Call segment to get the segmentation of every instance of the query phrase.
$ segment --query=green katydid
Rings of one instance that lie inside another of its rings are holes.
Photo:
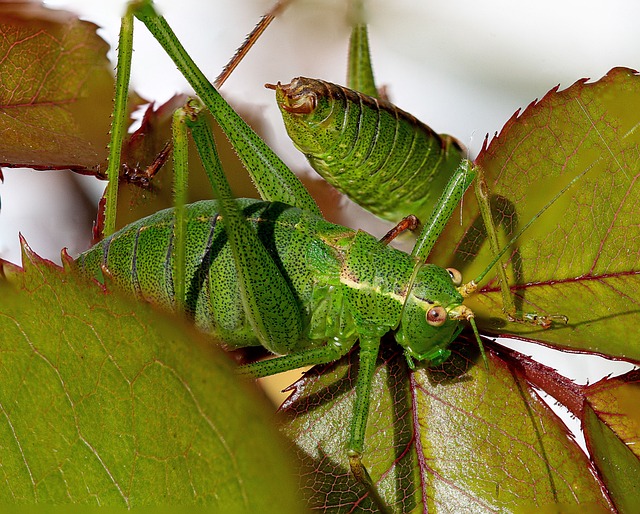
[[[178,117],[176,126],[189,126],[219,200],[202,202],[185,207],[182,215],[165,210],[126,227],[79,257],[76,265],[90,276],[105,270],[117,284],[143,298],[175,308],[184,308],[202,329],[220,336],[231,347],[262,346],[282,356],[245,366],[242,371],[253,376],[265,376],[308,365],[336,361],[360,341],[360,361],[355,404],[347,450],[353,473],[366,484],[372,484],[362,463],[371,381],[382,335],[393,330],[411,369],[418,363],[433,364],[444,361],[449,355],[448,347],[464,327],[463,320],[473,322],[473,313],[463,304],[464,296],[473,293],[475,282],[463,285],[457,272],[424,263],[426,256],[476,173],[465,160],[455,172],[419,238],[412,256],[393,249],[368,234],[327,223],[321,216],[312,198],[292,173],[228,106],[190,59],[164,20],[156,14],[150,0],[133,2],[122,26],[130,32],[133,14],[145,23],[174,61],[235,145],[265,202],[233,199],[216,157],[215,146],[208,126],[199,119],[200,102],[193,100]],[[112,154],[111,169],[118,169],[117,149],[123,136],[112,136]],[[131,38],[121,39],[120,58],[130,59]],[[124,123],[125,107],[117,101],[113,124]],[[126,97],[126,75],[117,91],[117,100]],[[183,258],[173,249],[186,248]],[[176,229],[186,224],[183,237]]]

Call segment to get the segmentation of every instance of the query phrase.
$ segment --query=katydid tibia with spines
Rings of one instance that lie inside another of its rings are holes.
[[[150,0],[132,2],[123,22],[123,31],[132,31],[132,16],[139,18],[162,45],[199,96],[177,114],[174,122],[176,168],[186,169],[185,128],[190,130],[218,199],[159,212],[111,235],[78,258],[75,265],[90,277],[106,272],[117,286],[132,291],[136,296],[178,310],[184,310],[201,329],[217,336],[230,347],[263,346],[278,357],[240,367],[241,372],[258,378],[305,366],[336,361],[360,341],[356,397],[346,449],[353,474],[375,492],[362,461],[370,399],[371,381],[382,336],[392,331],[410,367],[442,363],[451,354],[448,348],[465,326],[464,321],[470,322],[481,346],[472,311],[464,305],[464,297],[475,291],[475,281],[463,285],[459,272],[424,263],[427,256],[477,172],[465,159],[456,168],[423,228],[411,256],[390,247],[383,241],[363,232],[335,225],[324,220],[310,195],[295,176],[226,103],[191,60],[163,18],[156,13]],[[234,199],[218,160],[211,130],[199,115],[204,105],[211,112],[235,146],[264,201]],[[113,125],[125,124],[127,76],[118,90]],[[117,152],[124,131],[112,131],[110,170],[119,167]],[[131,59],[131,37],[121,37],[120,59]]]

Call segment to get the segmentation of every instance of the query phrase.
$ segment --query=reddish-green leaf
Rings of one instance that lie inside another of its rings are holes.
[[[559,420],[540,399],[519,373],[496,357],[491,357],[489,373],[480,365],[472,365],[477,358],[477,351],[470,360],[468,348],[456,345],[453,357],[441,370],[420,370],[410,374],[398,352],[388,352],[375,373],[364,460],[382,495],[394,512],[516,512],[553,511],[571,512],[579,508],[594,512],[609,512],[609,506],[589,461]],[[321,374],[311,373],[297,385],[291,399],[285,403],[285,411],[294,417],[286,430],[296,443],[300,455],[306,465],[302,488],[310,493],[314,505],[326,508],[328,512],[376,511],[364,489],[351,478],[345,452],[354,397],[354,386],[357,363],[354,355],[351,361],[331,367]]]
[[[107,45],[96,33],[96,26],[61,11],[50,11],[35,3],[0,3],[0,166],[23,166],[41,169],[68,168],[81,171],[96,167],[106,156],[113,84],[109,61],[106,57]]]
[[[0,504],[44,503],[125,506],[176,504],[210,506],[216,512],[300,512],[291,461],[270,416],[271,407],[259,401],[249,384],[235,376],[228,359],[211,342],[181,320],[114,293],[106,293],[94,283],[85,283],[75,275],[26,253],[23,272],[11,273],[17,288],[0,281],[0,375],[3,381],[0,390],[0,456],[2,480]]]
[[[639,134],[634,130],[640,120],[640,79],[630,70],[616,69],[595,84],[580,82],[562,92],[554,90],[508,122],[501,134],[482,152],[477,162],[485,170],[498,207],[497,221],[502,230],[512,234],[534,216],[561,189],[584,170],[588,172],[525,232],[510,254],[512,289],[523,312],[568,315],[570,324],[547,330],[523,324],[506,322],[497,285],[491,282],[469,301],[485,332],[504,333],[565,347],[640,361],[640,339],[631,337],[639,321],[637,296],[640,274],[640,228],[636,213]],[[383,495],[394,511],[525,511],[552,505],[564,511],[577,508],[605,512],[610,508],[592,464],[573,441],[562,424],[539,399],[527,382],[536,371],[521,368],[516,357],[492,355],[490,374],[480,366],[471,366],[461,348],[441,374],[423,369],[409,375],[400,356],[386,357],[375,378],[365,460]],[[323,376],[312,375],[299,384],[285,409],[294,417],[288,430],[309,467],[304,482],[316,505],[332,506],[336,511],[375,510],[365,492],[350,476],[344,450],[348,435],[357,365],[338,364]],[[438,263],[460,267],[469,280],[478,275],[490,260],[473,195],[467,195],[462,213],[465,223],[462,228],[456,215],[433,256]],[[552,370],[545,370],[546,378],[539,382],[552,384],[561,398],[563,381],[554,379]],[[581,392],[572,386],[565,396],[580,407]],[[511,235],[500,234],[504,245]]]
[[[505,322],[499,289],[494,281],[488,282],[468,303],[477,314],[485,332],[513,335],[570,349],[596,352],[611,356],[640,361],[640,339],[627,337],[638,330],[640,307],[637,292],[640,288],[640,226],[637,206],[640,189],[637,178],[640,170],[640,133],[637,129],[640,118],[640,77],[629,69],[617,68],[595,83],[578,82],[564,91],[552,90],[543,98],[509,120],[501,132],[479,155],[477,162],[486,172],[491,193],[498,204],[496,215],[500,225],[513,232],[530,220],[558,191],[584,170],[588,172],[527,230],[509,254],[512,290],[522,311],[543,315],[558,314],[569,316],[569,325],[544,330],[530,325]],[[457,215],[452,219],[433,256],[434,261],[461,269],[467,281],[473,279],[490,262],[489,251],[478,219],[475,199],[472,192],[465,197],[462,228]]]
[[[588,445],[593,458],[601,472],[612,499],[621,512],[633,512],[640,503],[640,415],[638,409],[640,402],[640,371],[636,370],[618,378],[606,378],[586,389],[586,401],[583,424]]]

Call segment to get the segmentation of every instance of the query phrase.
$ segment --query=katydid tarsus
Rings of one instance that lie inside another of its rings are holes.
[[[190,59],[163,18],[156,14],[150,1],[132,2],[122,27],[131,32],[133,15],[140,19],[162,45],[232,141],[265,202],[233,199],[218,161],[211,133],[198,116],[200,101],[192,100],[177,118],[176,126],[189,126],[219,201],[204,201],[184,208],[182,215],[168,209],[126,227],[78,257],[77,266],[91,277],[106,271],[114,283],[147,300],[185,310],[202,329],[218,336],[230,347],[263,346],[279,357],[245,366],[240,371],[257,378],[304,366],[336,361],[359,341],[359,370],[347,452],[353,474],[370,487],[372,483],[362,463],[372,375],[382,335],[393,331],[411,370],[420,364],[442,363],[449,355],[449,346],[464,327],[464,320],[473,323],[473,312],[463,304],[465,295],[472,294],[476,283],[462,284],[458,272],[423,263],[427,255],[476,173],[467,160],[461,162],[419,236],[412,256],[395,249],[365,233],[325,222],[308,192],[275,154],[237,116]],[[131,59],[131,38],[121,38],[120,59]],[[126,110],[117,100],[113,124],[124,124]],[[112,153],[121,144],[122,131],[112,136]],[[126,96],[126,75],[117,91],[118,100]],[[117,170],[120,163],[115,152],[109,168]],[[184,257],[177,257],[176,247],[185,247]],[[186,226],[183,237],[173,228]],[[179,162],[185,155],[178,152]]]

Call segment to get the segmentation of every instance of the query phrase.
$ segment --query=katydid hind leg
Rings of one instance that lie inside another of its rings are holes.
[[[378,93],[375,83],[370,53],[368,31],[365,19],[363,0],[352,0],[349,5],[352,27],[349,44],[347,86],[351,89],[358,91],[366,95],[376,98],[378,97]]]
[[[197,114],[201,104],[193,99],[190,103],[191,112],[186,120],[206,171],[219,201],[238,274],[242,301],[245,312],[262,345],[273,353],[289,353],[300,339],[303,330],[301,311],[295,296],[286,280],[236,203],[227,180],[222,170],[216,150],[212,132],[205,120]]]
[[[163,48],[212,114],[234,146],[237,153],[253,180],[262,198],[269,201],[279,201],[320,215],[319,208],[309,193],[297,177],[284,163],[229,105],[212,85],[188,54],[164,18],[157,13],[151,0],[137,0],[130,4],[129,11],[144,24]]]

